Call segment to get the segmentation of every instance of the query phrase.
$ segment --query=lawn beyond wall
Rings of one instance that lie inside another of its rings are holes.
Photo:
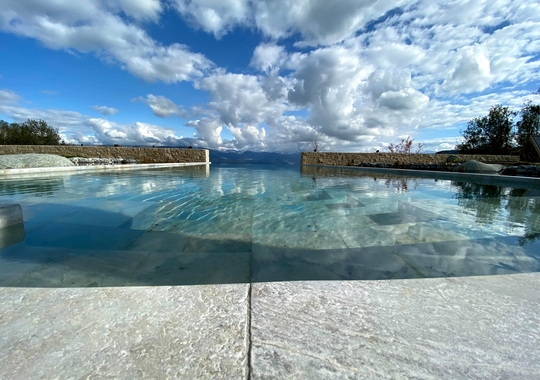
[[[0,145],[0,155],[17,154],[28,154],[32,153],[45,154],[54,154],[66,157],[105,158],[111,158],[134,159],[144,164],[151,163],[182,163],[209,162],[209,151],[205,149],[162,148],[118,147],[95,146],[43,145]]]
[[[385,153],[349,153],[327,152],[301,152],[301,165],[317,165],[340,166],[357,166],[364,163],[401,165],[414,164],[445,164],[450,154],[407,154]],[[461,163],[471,160],[474,160],[485,163],[495,163],[507,165],[519,162],[519,156],[503,155],[474,155],[456,154],[452,156],[458,156]]]

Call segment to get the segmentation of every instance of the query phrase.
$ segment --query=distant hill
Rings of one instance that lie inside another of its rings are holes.
[[[250,151],[240,152],[231,150],[227,151],[214,150],[210,149],[210,161],[213,163],[247,164],[279,164],[300,165],[300,153],[285,154],[269,152],[254,152]]]
[[[260,152],[246,151],[242,152],[234,150],[216,150],[205,148],[200,148],[196,147],[193,149],[208,149],[210,156],[210,162],[215,163],[246,164],[277,164],[300,165],[300,152],[287,154],[271,152]],[[173,148],[188,149],[188,146],[158,146],[155,148]]]
[[[444,151],[440,151],[435,154],[459,154],[459,150],[442,150]]]

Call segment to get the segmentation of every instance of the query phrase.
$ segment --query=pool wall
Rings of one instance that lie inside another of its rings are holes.
[[[163,148],[135,147],[86,146],[54,145],[0,145],[0,155],[37,153],[42,154],[54,154],[66,157],[107,158],[113,158],[134,159],[143,164],[164,163],[209,163],[209,151],[206,149]]]
[[[351,166],[356,166],[363,163],[402,164],[445,164],[450,154],[426,154],[378,153],[351,153],[329,152],[302,152],[300,161],[301,165]],[[512,164],[519,161],[519,156],[505,155],[477,155],[457,154],[461,162],[474,160],[485,163]]]

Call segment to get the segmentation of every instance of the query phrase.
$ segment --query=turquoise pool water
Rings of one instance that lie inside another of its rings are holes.
[[[0,240],[0,286],[31,286],[54,287],[163,285],[311,280],[368,280],[505,274],[540,271],[540,193],[536,190],[518,189],[444,180],[412,178],[339,169],[245,165],[225,166],[212,165],[160,170],[145,170],[116,173],[61,175],[0,181],[0,203],[21,203],[25,219],[24,228],[10,229]]]

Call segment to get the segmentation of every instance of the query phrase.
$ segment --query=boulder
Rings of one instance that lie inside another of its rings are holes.
[[[462,172],[471,173],[495,174],[502,170],[504,167],[503,165],[495,164],[489,164],[483,163],[473,160],[464,163],[458,167],[458,171]]]
[[[16,155],[0,155],[0,169],[19,169],[30,168],[53,167],[61,167],[76,166],[68,159],[61,156],[50,154],[18,154]]]
[[[460,159],[458,156],[454,155],[451,155],[447,158],[446,163],[459,163]]]

